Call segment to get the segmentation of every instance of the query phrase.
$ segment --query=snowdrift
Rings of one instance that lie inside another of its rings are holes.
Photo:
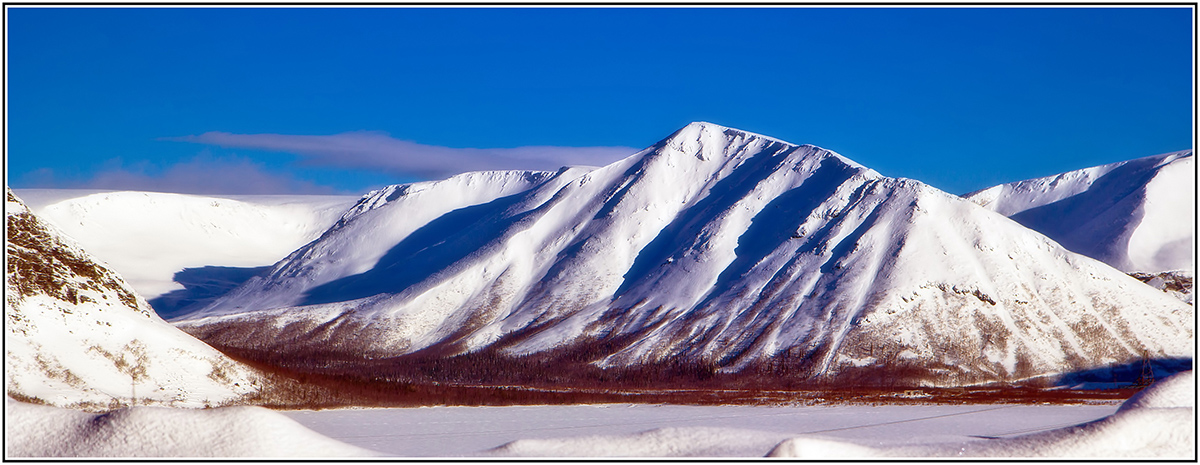
[[[772,446],[777,444],[785,434],[728,428],[674,427],[657,429],[629,435],[592,436],[556,439],[525,439],[512,442],[487,452],[487,455],[506,457],[748,457],[762,456],[764,450],[772,450]]]
[[[6,208],[5,359],[6,393],[17,398],[54,405],[100,410],[130,405],[166,405],[193,407],[230,403],[261,390],[261,381],[254,371],[168,324],[152,312],[148,304],[115,272],[92,259],[80,246],[27,210],[11,191],[7,191]]]
[[[554,173],[473,173],[423,185],[400,186],[373,193],[320,238],[201,311],[181,318],[180,327],[211,343],[249,355],[301,349],[306,358],[377,359],[418,353],[433,357],[485,353],[513,358],[569,351],[563,358],[605,369],[665,365],[729,374],[752,370],[818,383],[951,386],[1024,380],[1154,358],[1191,357],[1194,309],[1100,262],[1081,256],[1001,215],[916,181],[888,178],[832,152],[705,123],[694,123],[640,153],[600,169],[564,169]],[[479,192],[469,198],[442,193]]]
[[[132,407],[99,414],[28,404],[7,399],[5,405],[5,458],[38,457],[172,457],[176,458],[229,457],[247,458],[302,457],[307,458],[373,456],[378,454],[333,440],[318,434],[279,414],[263,408],[247,406],[197,410],[154,407]]]

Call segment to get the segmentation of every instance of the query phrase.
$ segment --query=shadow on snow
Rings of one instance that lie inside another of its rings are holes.
[[[344,277],[313,288],[307,293],[300,305],[311,305],[353,300],[385,293],[392,294],[399,293],[470,256],[489,244],[502,238],[506,230],[524,215],[507,216],[505,212],[525,198],[527,191],[482,204],[461,208],[445,214],[414,231],[391,249],[368,271],[355,275]]]
[[[186,268],[174,274],[173,280],[185,288],[172,291],[153,299],[148,302],[157,314],[164,319],[169,319],[187,314],[203,307],[255,276],[263,275],[270,270],[271,266],[253,267],[204,266],[206,267]]]
[[[1193,358],[1157,358],[1139,360],[1086,370],[1062,374],[1053,381],[1054,386],[1087,390],[1106,389],[1116,389],[1140,385],[1146,385],[1156,380],[1160,380],[1176,373],[1193,369]]]

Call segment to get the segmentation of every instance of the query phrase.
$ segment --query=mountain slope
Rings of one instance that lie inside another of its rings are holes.
[[[304,195],[282,196],[257,195],[237,196],[207,196],[149,192],[107,192],[41,189],[17,190],[35,214],[72,237],[90,253],[119,273],[144,297],[150,300],[158,314],[168,317],[180,312],[197,297],[195,287],[217,287],[208,293],[223,293],[231,286],[222,282],[238,284],[258,271],[255,267],[269,266],[304,244],[315,239],[358,199],[353,196],[322,196]]]
[[[1194,274],[1193,245],[1195,234],[1195,166],[1191,150],[1147,157],[1001,185],[968,194],[963,197],[1009,217],[1052,238],[1070,250],[1101,260],[1122,271],[1154,273],[1179,270]]]
[[[705,123],[693,123],[654,146],[617,163],[594,170],[563,170],[484,203],[417,220],[387,239],[353,232],[383,230],[372,226],[410,217],[422,202],[377,207],[375,215],[347,218],[317,241],[277,264],[267,277],[249,283],[180,322],[181,327],[214,344],[264,355],[285,346],[332,360],[372,359],[405,355],[432,357],[489,352],[512,358],[571,351],[565,362],[615,369],[667,365],[730,373],[765,369],[785,378],[822,382],[956,385],[1028,378],[1116,364],[1140,358],[1189,356],[1193,331],[1191,308],[1101,263],[1066,251],[1060,245],[995,213],[915,181],[888,178],[832,152]],[[368,243],[387,253],[357,256],[352,245]],[[321,274],[321,279],[290,279]]]
[[[475,220],[480,209],[491,208],[554,177],[556,173],[528,171],[466,173],[445,180],[393,186],[366,194],[317,240],[300,248],[278,263],[267,276],[251,278],[246,285],[219,299],[214,308],[258,308],[291,306],[305,300],[323,299],[321,293],[305,297],[312,289],[347,276],[363,275],[373,268],[385,267],[395,261],[388,250],[401,241],[418,242],[427,246],[444,240]],[[386,286],[397,277],[388,276],[376,281],[366,278],[358,280],[358,287]],[[361,289],[350,293],[371,292]],[[269,286],[267,293],[259,290]]]
[[[97,408],[153,404],[192,407],[229,403],[259,390],[260,380],[250,369],[175,328],[153,314],[148,305],[118,274],[98,263],[72,241],[33,215],[9,190],[6,199],[5,373],[7,395],[62,406]]]

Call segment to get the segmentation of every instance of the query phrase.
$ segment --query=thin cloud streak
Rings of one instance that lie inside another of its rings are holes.
[[[202,154],[192,159],[174,164],[161,169],[146,162],[138,162],[128,165],[117,159],[109,160],[105,167],[87,179],[75,179],[63,178],[51,168],[40,169],[19,181],[31,188],[66,188],[145,191],[211,195],[216,194],[234,195],[267,194],[333,194],[338,192],[333,188],[293,177],[288,173],[279,173],[268,170],[261,164],[242,157],[225,157],[215,158],[206,154]]]
[[[637,149],[626,147],[580,147],[530,146],[511,148],[454,148],[428,145],[396,139],[380,132],[361,131],[329,135],[238,134],[222,132],[208,132],[198,135],[168,138],[162,140],[196,143],[229,148],[252,149],[293,153],[303,157],[302,163],[309,165],[380,171],[388,174],[441,178],[468,171],[496,170],[555,170],[563,166],[603,166],[636,153]]]

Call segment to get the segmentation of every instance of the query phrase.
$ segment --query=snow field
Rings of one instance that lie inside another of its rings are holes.
[[[747,406],[605,405],[499,407],[437,407],[410,409],[362,409],[284,413],[312,429],[351,444],[397,456],[662,457],[774,456],[819,459],[894,457],[1125,458],[1186,458],[1195,456],[1194,378],[1189,370],[1161,381],[1121,405],[1027,405],[751,407]]]
[[[620,404],[559,406],[443,407],[276,412],[254,407],[227,407],[199,410],[140,407],[122,409],[102,415],[6,401],[6,456],[13,457],[338,457],[364,456],[441,457],[760,457],[765,455],[819,459],[891,457],[1187,458],[1194,455],[1194,381],[1188,371],[1151,388],[1119,409],[1116,405],[980,405],[763,407]]]
[[[1196,458],[1195,381],[1193,371],[1187,371],[1158,382],[1125,402],[1115,414],[1084,424],[1008,438],[959,444],[924,444],[907,446],[871,447],[862,443],[830,441],[826,439],[796,438],[783,442],[770,452],[770,456],[813,459],[887,457],[1045,457],[1073,459]]]
[[[763,456],[781,442],[800,434],[813,434],[844,441],[857,441],[872,445],[899,445],[983,440],[972,435],[1008,436],[1088,422],[1114,412],[1116,405],[1044,406],[1019,405],[907,406],[783,406],[777,407],[606,404],[598,405],[484,407],[432,407],[408,409],[359,409],[283,412],[290,417],[316,431],[342,441],[395,456],[476,456],[480,455],[561,456]]]

